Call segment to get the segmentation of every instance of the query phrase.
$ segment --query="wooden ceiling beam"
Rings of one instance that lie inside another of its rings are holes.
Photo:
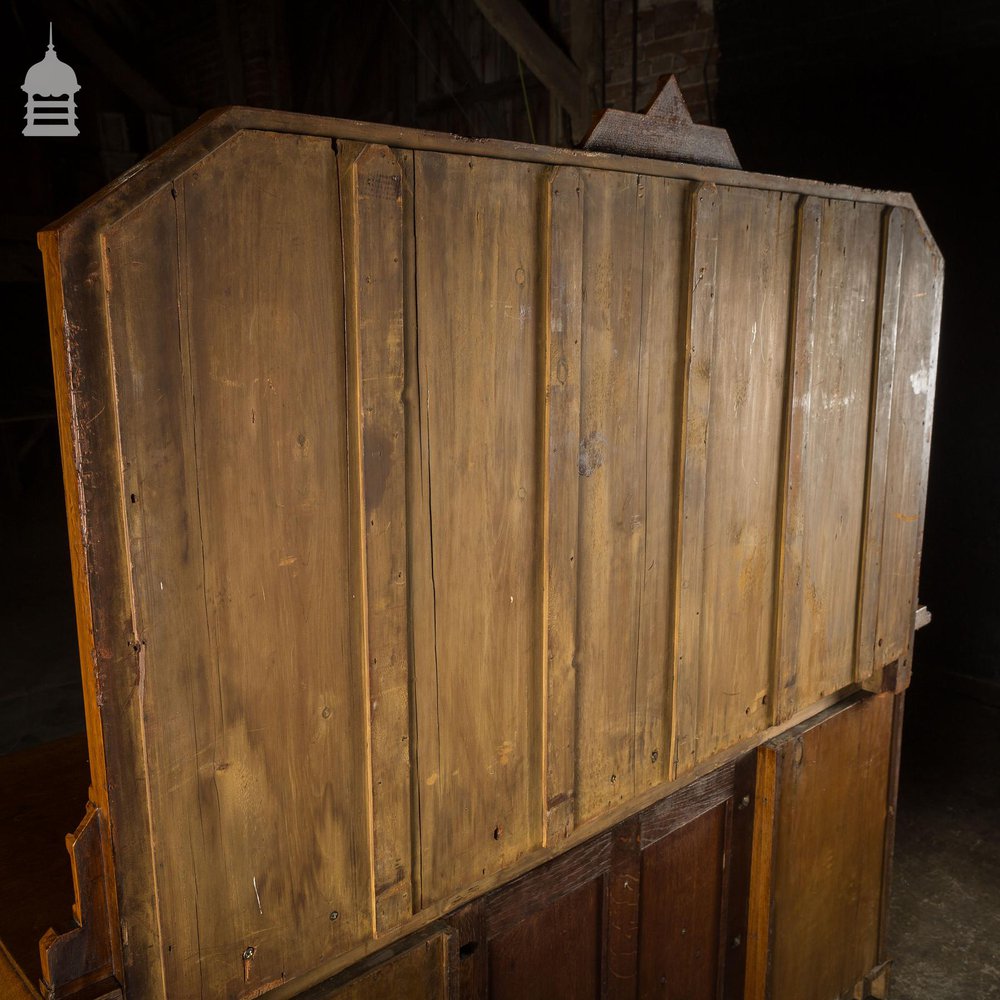
[[[583,97],[585,86],[583,74],[572,60],[549,36],[518,0],[475,0],[476,5],[487,21],[514,50],[537,78],[542,82],[569,113],[574,123],[574,134],[585,131],[589,121],[589,114]]]
[[[423,7],[424,12],[455,77],[469,93],[476,93],[483,86],[483,82],[464,49],[452,30],[448,21],[440,7],[440,0],[428,0]],[[487,103],[483,103],[481,110],[495,136],[499,137],[503,134],[500,123],[493,109]],[[457,103],[462,106],[461,92],[445,95],[449,103]],[[423,101],[418,107],[418,112],[422,110]]]

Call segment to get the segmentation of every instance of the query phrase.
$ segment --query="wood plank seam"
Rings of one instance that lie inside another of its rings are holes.
[[[689,259],[681,415],[682,439],[679,450],[676,581],[675,587],[674,664],[671,737],[671,780],[675,780],[697,760],[697,717],[700,698],[699,681],[702,573],[703,569],[704,501],[706,482],[711,367],[714,342],[713,307],[708,305],[703,325],[709,331],[707,344],[694,344],[694,333],[698,303],[695,292],[704,280],[714,284],[718,223],[718,191],[714,184],[700,184],[691,189],[689,207]],[[707,348],[707,357],[698,360],[701,379],[695,391],[695,358],[698,348]],[[713,247],[702,264],[706,241]],[[696,604],[693,616],[687,611],[692,601]],[[685,628],[692,633],[685,637]]]
[[[880,553],[886,513],[885,502],[889,430],[891,425],[892,387],[895,363],[900,286],[903,257],[902,216],[898,208],[886,210],[883,226],[878,321],[874,340],[868,458],[865,480],[866,497],[862,554],[859,566],[857,631],[854,678],[859,680],[869,675],[875,667],[879,596]]]
[[[772,724],[788,717],[797,703],[791,691],[796,678],[803,593],[803,563],[802,540],[806,526],[802,489],[808,458],[812,379],[812,362],[823,204],[817,199],[807,197],[800,201],[797,212],[795,260],[789,328],[790,342],[785,382],[786,391],[783,436],[783,458],[779,481],[775,593],[777,597],[773,619],[773,659],[769,716]]]
[[[647,574],[647,549],[649,514],[648,482],[649,478],[649,339],[647,325],[645,284],[647,269],[647,230],[650,201],[646,198],[646,186],[642,175],[636,175],[636,195],[637,215],[642,221],[639,259],[641,263],[640,274],[638,325],[638,355],[636,401],[636,458],[634,468],[641,473],[642,481],[636,485],[636,492],[642,499],[642,535],[640,543],[641,561],[638,566],[637,595],[635,614],[635,659],[633,669],[632,695],[631,780],[633,797],[638,787],[638,754],[640,742],[638,691],[642,650],[642,615]]]

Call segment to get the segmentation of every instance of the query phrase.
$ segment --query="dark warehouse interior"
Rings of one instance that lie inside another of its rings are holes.
[[[0,13],[0,123],[0,300],[7,360],[0,370],[0,507],[5,565],[0,578],[0,756],[80,734],[84,719],[45,293],[36,232],[99,190],[214,107],[245,105],[549,145],[579,143],[591,115],[605,106],[642,111],[661,76],[675,73],[696,121],[727,129],[745,170],[912,194],[945,257],[946,273],[920,593],[933,621],[917,634],[904,728],[890,929],[894,1000],[1000,1000],[1000,407],[996,393],[1000,381],[1000,200],[992,193],[1000,115],[1000,9],[985,0],[816,0],[528,0],[525,6],[552,43],[573,58],[586,83],[581,112],[570,117],[522,55],[496,31],[473,0],[371,0],[366,5],[272,0],[174,0],[10,0]],[[24,72],[44,54],[50,21],[58,55],[77,70],[79,137],[42,139],[24,137]],[[62,807],[73,818],[87,796],[83,783],[80,803]],[[67,867],[67,910],[73,896]]]

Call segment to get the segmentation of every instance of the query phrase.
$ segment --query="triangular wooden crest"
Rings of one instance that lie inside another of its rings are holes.
[[[659,88],[645,113],[639,114],[606,108],[582,144],[585,150],[606,152],[740,169],[740,164],[727,132],[723,129],[694,124],[676,79],[673,75],[661,79]]]

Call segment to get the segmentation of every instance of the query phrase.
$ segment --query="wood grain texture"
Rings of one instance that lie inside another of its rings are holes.
[[[144,710],[150,785],[150,814],[158,849],[158,906],[167,990],[171,995],[229,996],[303,972],[371,932],[370,873],[354,861],[367,854],[364,744],[341,735],[362,730],[363,708],[351,644],[348,575],[347,427],[341,277],[331,250],[339,246],[336,168],[330,144],[306,138],[243,134],[179,179],[176,187],[107,236],[106,249],[119,402],[121,447],[140,663],[136,692]],[[175,296],[165,295],[160,253],[163,239],[178,247]],[[245,967],[242,953],[251,946],[254,960]]]
[[[878,322],[876,334],[877,350],[873,364],[867,465],[865,485],[866,503],[857,625],[856,677],[869,677],[877,668],[879,658],[876,654],[883,536],[885,523],[887,479],[890,473],[887,465],[893,391],[903,258],[903,212],[897,208],[884,212],[882,234]]]
[[[645,488],[642,546],[639,570],[639,611],[635,697],[635,784],[637,791],[658,785],[669,778],[674,689],[676,581],[679,504],[678,498],[684,331],[689,226],[687,217],[688,185],[649,177],[645,184],[645,228],[642,290],[642,346],[639,418],[646,426],[644,453],[640,457]]]
[[[896,825],[905,702],[906,692],[901,690],[893,699],[892,727],[889,754],[889,773],[886,798],[887,820],[885,824],[877,954],[880,961],[891,960],[888,951],[889,920]]]
[[[755,752],[754,782],[752,803],[753,815],[749,886],[748,890],[744,988],[741,994],[748,1000],[764,1000],[767,996],[775,851],[774,826],[778,795],[777,780],[777,756],[773,747],[765,743]]]
[[[604,924],[605,930],[603,973],[603,996],[609,1000],[631,1000],[636,994],[640,945],[640,922],[645,895],[641,882],[641,871],[644,863],[639,851],[642,838],[641,823],[637,818],[620,824],[612,833],[609,870],[606,875]]]
[[[135,929],[135,950],[126,956],[119,934],[111,937],[114,974],[120,979],[131,973],[156,996],[158,967],[155,918],[151,902],[152,876],[144,799],[145,777],[138,708],[131,697],[137,654],[132,643],[121,644],[123,622],[129,622],[129,604],[125,584],[127,569],[120,513],[120,478],[113,412],[106,403],[113,395],[108,367],[107,322],[98,230],[113,215],[106,206],[59,232],[40,232],[38,247],[42,250],[72,577],[91,783],[90,799],[105,812],[109,822],[103,827],[104,869],[116,888],[107,894],[111,925],[119,925],[121,901],[128,901],[127,924]],[[137,858],[128,873],[116,870],[115,850]]]
[[[577,502],[579,542],[576,621],[577,669],[576,820],[585,821],[666,777],[669,761],[675,526],[675,462],[679,409],[679,348],[677,339],[685,253],[684,187],[664,181],[589,173],[583,177],[582,276],[583,297]]]
[[[776,742],[778,799],[775,820],[775,856],[771,945],[770,996],[816,1000],[844,994],[878,962],[878,941],[893,709],[892,693],[865,698],[791,731]]]
[[[413,913],[411,787],[410,682],[406,483],[406,433],[404,411],[404,224],[403,199],[403,167],[387,147],[341,144],[339,148],[345,255],[349,372],[355,483],[353,493],[360,544],[360,642],[368,685],[373,851],[376,933],[397,926]]]
[[[417,940],[395,948],[386,949],[387,953],[365,963],[359,972],[351,971],[334,981],[309,991],[301,1000],[376,1000],[381,997],[396,1000],[457,1000],[458,993],[453,989],[451,962],[451,940],[453,935],[450,930],[438,930]]]
[[[916,588],[926,500],[930,434],[940,318],[943,271],[941,259],[928,244],[912,213],[902,210],[903,265],[900,279],[897,342],[887,447],[887,466],[892,472],[887,478],[880,568],[878,625],[875,638],[875,657],[878,667],[898,659],[908,675],[916,604]]]
[[[50,231],[81,223],[92,224],[94,216],[110,209],[121,212],[136,205],[187,166],[243,128],[383,144],[395,149],[436,152],[538,164],[579,166],[712,183],[904,207],[915,211],[926,239],[931,238],[910,194],[745,171],[556,147],[539,146],[524,142],[466,137],[399,126],[248,107],[227,107],[209,111],[141,164],[138,169],[119,178],[45,230]]]
[[[104,864],[104,822],[100,811],[92,802],[88,802],[84,816],[74,833],[66,836],[66,848],[70,856],[75,899],[72,908],[73,926],[64,932],[48,929],[39,943],[42,986],[51,1000],[74,996],[85,987],[113,979],[112,940],[114,929],[110,922],[109,902],[111,882]]]
[[[420,153],[415,159],[415,205],[419,401],[428,503],[429,575],[414,576],[413,589],[430,590],[433,636],[423,635],[414,650],[418,729],[423,903],[427,903],[510,863],[541,842],[541,676],[536,639],[540,606],[538,573],[531,570],[540,543],[536,406],[538,379],[538,240],[523,220],[539,217],[545,180],[539,167]]]
[[[907,200],[822,186],[621,158],[462,141],[309,118],[222,114],[186,137],[44,238],[71,513],[97,798],[108,802],[126,947],[116,961],[139,996],[246,995],[302,974],[305,982],[403,934],[651,803],[666,780],[686,780],[878,667],[876,631],[899,635],[915,580],[926,473],[941,265],[917,215],[899,210],[898,358],[875,345],[878,213]],[[234,133],[238,122],[268,122],[284,134]],[[725,182],[698,187],[687,219],[688,179]],[[329,135],[366,144],[342,143],[339,169]]]
[[[641,926],[638,997],[670,1000],[711,1000],[719,994],[721,970],[719,960],[721,938],[725,931],[723,901],[727,888],[726,844],[727,806],[722,802],[643,851],[642,859]]]
[[[584,288],[581,394],[580,489],[577,706],[577,822],[584,822],[632,796],[635,789],[635,709],[646,489],[646,440],[644,383],[648,378],[641,325],[645,187],[638,177],[626,174],[588,174],[584,187]]]
[[[855,671],[854,625],[858,612],[858,589],[865,508],[864,490],[875,321],[878,297],[880,213],[877,207],[807,198],[800,207],[799,239],[794,318],[794,356],[788,418],[788,446],[784,496],[782,582],[778,614],[777,717],[782,719],[853,682]]]
[[[772,623],[775,599],[776,529],[791,275],[795,233],[795,204],[779,194],[703,186],[694,193],[690,323],[687,365],[677,680],[675,689],[678,706],[675,755],[678,774],[767,724],[772,684]]]
[[[545,673],[545,777],[546,843],[557,843],[571,832],[575,821],[576,771],[577,617],[580,482],[579,475],[581,429],[580,404],[583,279],[583,176],[579,170],[558,167],[548,178],[546,253],[544,272],[548,279],[544,369],[547,379],[543,407],[543,562],[544,642],[541,660]]]
[[[570,893],[562,896],[489,940],[489,1000],[584,1000],[601,997],[601,949],[602,879],[595,879]]]

